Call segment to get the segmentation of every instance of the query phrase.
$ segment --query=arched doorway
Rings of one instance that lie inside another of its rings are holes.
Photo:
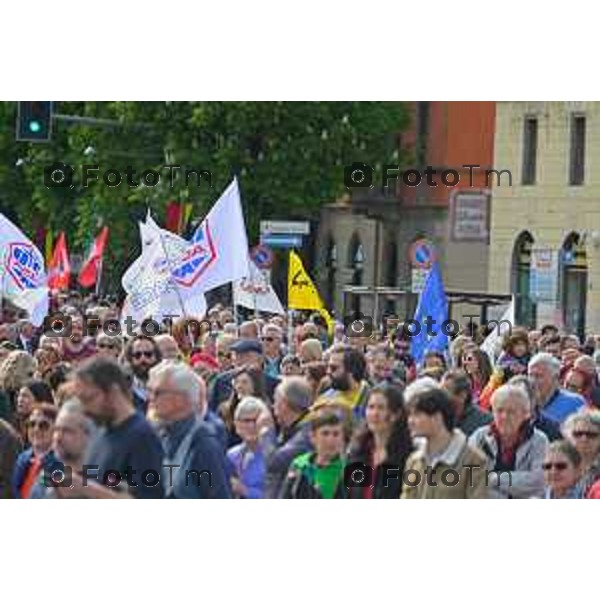
[[[529,327],[534,327],[536,319],[536,304],[531,300],[530,291],[531,251],[534,243],[534,239],[530,233],[526,231],[520,234],[516,240],[513,252],[511,282],[511,292],[515,298],[515,316],[516,324],[523,325]]]
[[[583,337],[585,332],[585,321],[587,286],[587,256],[584,242],[578,233],[572,233],[566,238],[561,251],[561,300],[564,328]]]
[[[330,237],[326,245],[325,268],[326,266],[326,302],[332,310],[335,306],[335,292],[336,280],[337,258],[337,247],[334,239]]]
[[[349,247],[348,256],[348,266],[352,271],[352,275],[350,284],[354,286],[359,286],[363,285],[363,278],[365,259],[365,254],[363,246],[357,233],[355,233],[352,237]],[[361,298],[359,294],[353,294],[352,299],[352,304],[350,308],[354,312],[360,312],[361,308]]]

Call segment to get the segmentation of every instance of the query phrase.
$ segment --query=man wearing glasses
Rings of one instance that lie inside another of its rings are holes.
[[[263,345],[264,365],[264,371],[267,376],[274,378],[278,378],[280,374],[280,366],[282,358],[281,347],[283,337],[281,329],[276,324],[267,324],[263,327],[261,340]]]

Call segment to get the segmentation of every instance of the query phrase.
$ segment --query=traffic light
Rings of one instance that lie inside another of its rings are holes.
[[[16,135],[17,141],[38,142],[46,142],[50,140],[52,127],[52,102],[40,101],[34,102],[18,102],[17,128]]]

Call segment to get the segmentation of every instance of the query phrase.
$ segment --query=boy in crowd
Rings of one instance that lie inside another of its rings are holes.
[[[343,456],[345,441],[344,423],[341,416],[336,413],[323,410],[318,413],[311,422],[311,440],[315,450],[301,455],[294,459],[288,473],[287,478],[283,485],[281,497],[296,499],[321,499],[344,498],[343,476],[345,463]]]

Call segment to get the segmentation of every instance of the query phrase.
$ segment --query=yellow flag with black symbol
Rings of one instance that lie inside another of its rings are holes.
[[[334,325],[334,321],[324,305],[313,282],[307,273],[298,254],[292,250],[289,257],[288,284],[288,308],[302,310],[314,310],[319,312],[326,321],[329,334],[333,334]]]

